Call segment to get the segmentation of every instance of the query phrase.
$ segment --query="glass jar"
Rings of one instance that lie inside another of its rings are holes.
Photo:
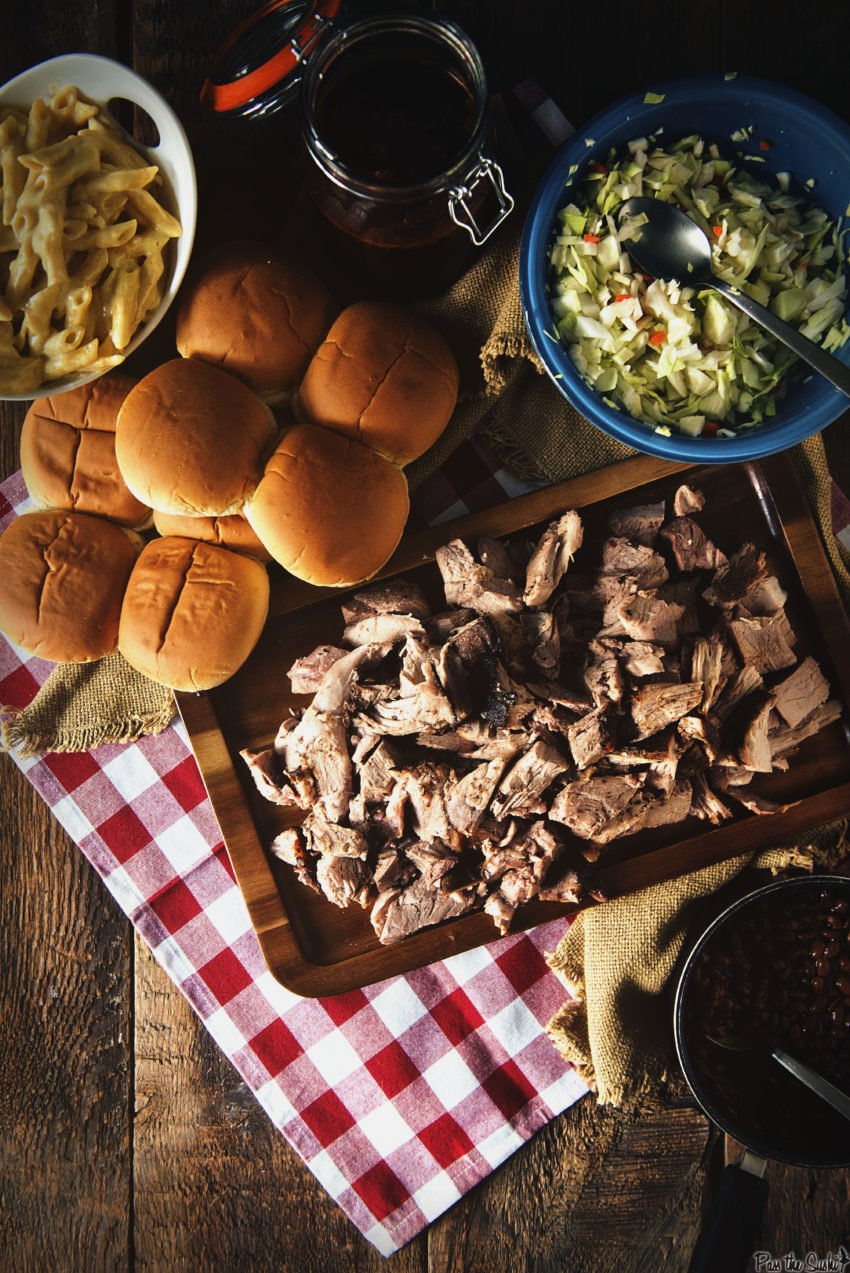
[[[314,208],[322,214],[317,226],[321,255],[366,294],[410,299],[436,293],[455,280],[514,206],[499,166],[488,152],[492,142],[488,93],[483,65],[475,46],[454,22],[412,14],[375,15],[340,26],[333,25],[338,3],[301,4],[293,40],[294,8],[285,1],[265,8],[234,35],[219,58],[204,92],[209,105],[225,114],[264,115],[281,108],[297,88],[301,130],[307,159],[305,184]],[[270,19],[289,24],[273,38]]]

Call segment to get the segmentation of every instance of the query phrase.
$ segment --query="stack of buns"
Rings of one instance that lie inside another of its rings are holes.
[[[120,611],[128,579],[144,541],[136,531],[149,523],[152,511],[129,491],[119,472],[114,448],[117,414],[133,383],[127,376],[115,373],[72,391],[34,401],[26,416],[21,437],[22,473],[36,511],[26,513],[12,522],[0,539],[0,629],[25,650],[55,662],[89,662],[112,652],[117,646]]]
[[[22,465],[28,491],[41,511],[20,516],[0,539],[0,628],[25,649],[57,661],[88,661],[117,650],[144,675],[179,690],[208,690],[231,676],[250,654],[264,626],[269,602],[268,561],[275,560],[294,576],[317,585],[339,587],[363,582],[382,569],[400,540],[410,507],[403,467],[430,447],[448,423],[458,396],[458,365],[441,335],[424,318],[395,306],[368,302],[351,305],[334,319],[329,293],[305,268],[254,244],[219,249],[197,272],[182,293],[177,326],[178,358],[165,363],[136,383],[116,373],[74,391],[33,403],[22,432]],[[145,545],[138,532],[152,523],[158,536]],[[277,420],[268,404],[285,405],[286,419]]]

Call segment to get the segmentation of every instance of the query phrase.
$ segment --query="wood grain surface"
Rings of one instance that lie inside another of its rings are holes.
[[[722,1155],[715,1135],[681,1092],[631,1118],[584,1101],[559,1118],[403,1251],[386,1262],[360,1237],[271,1125],[79,854],[11,762],[0,759],[0,1268],[30,1273],[241,1270],[323,1273],[495,1273],[683,1273]],[[797,2],[648,5],[617,3],[582,9],[559,0],[437,0],[433,6],[459,19],[478,41],[497,91],[530,76],[546,87],[577,125],[620,94],[672,74],[735,68],[791,83],[850,119],[850,82],[846,70],[848,18],[843,0],[806,8]],[[272,231],[293,179],[262,130],[248,146],[236,128],[212,134],[197,105],[198,89],[214,50],[228,30],[256,7],[255,1],[102,0],[77,7],[58,0],[13,0],[3,10],[0,81],[48,56],[83,49],[118,57],[152,80],[185,119],[199,164],[204,205],[198,242],[213,242],[236,216]],[[850,1249],[850,1172],[812,1172],[772,1165],[763,1246],[776,1254]],[[16,470],[21,411],[0,405],[0,475]],[[143,351],[146,359],[166,356],[168,328]],[[263,182],[275,197],[256,199]]]

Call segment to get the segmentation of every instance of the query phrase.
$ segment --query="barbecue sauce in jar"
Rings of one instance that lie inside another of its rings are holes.
[[[436,293],[455,280],[475,255],[475,240],[466,219],[485,236],[513,206],[501,183],[501,171],[482,154],[490,139],[488,100],[483,68],[474,46],[453,23],[412,16],[363,20],[332,35],[309,61],[301,94],[308,156],[307,189],[323,220],[325,250],[344,278],[355,278],[361,293],[404,300]]]
[[[350,69],[341,71],[318,96],[316,107],[316,128],[323,142],[347,171],[357,174],[368,183],[396,187],[414,186],[438,176],[455,162],[468,143],[476,125],[476,103],[471,88],[452,68],[435,60],[411,56],[409,51],[392,60],[383,60],[376,49],[377,60],[360,58]]]
[[[436,293],[458,278],[480,247],[514,207],[498,163],[487,153],[492,142],[487,84],[479,53],[464,32],[450,20],[411,13],[376,15],[337,25],[343,0],[270,0],[236,29],[219,51],[202,92],[202,101],[221,116],[263,120],[296,100],[305,166],[304,188],[309,202],[305,240],[321,255],[320,272],[338,269],[333,288],[338,294],[409,299]]]

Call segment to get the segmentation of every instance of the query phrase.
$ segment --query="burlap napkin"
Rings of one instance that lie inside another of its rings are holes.
[[[160,733],[170,723],[175,710],[173,692],[136,672],[118,653],[92,663],[57,665],[29,705],[21,711],[0,706],[0,750],[20,749],[22,755],[54,751],[70,752],[85,751],[103,744],[132,742],[143,735]]]
[[[749,872],[810,871],[835,865],[847,852],[845,823],[819,829],[803,846],[791,845],[721,863],[582,912],[549,958],[550,966],[561,976],[572,996],[549,1022],[548,1032],[556,1047],[596,1092],[599,1104],[631,1108],[655,1096],[674,1071],[672,1020],[674,974],[690,941],[732,899],[722,897],[745,870],[752,888],[766,881]],[[706,899],[713,900],[707,914]]]

